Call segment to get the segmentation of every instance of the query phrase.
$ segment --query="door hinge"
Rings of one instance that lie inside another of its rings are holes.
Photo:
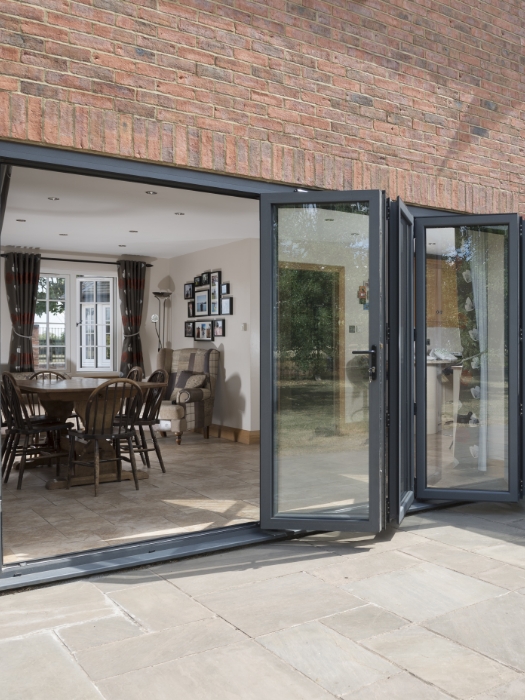
[[[388,411],[386,414],[385,420],[386,424],[386,428],[389,429],[390,427],[390,414]]]
[[[519,235],[521,236],[523,233],[523,220],[524,219],[520,218],[519,229]]]
[[[519,333],[519,341],[522,342],[523,342],[523,330],[524,329],[520,328]]]
[[[390,341],[390,327],[387,323],[386,328],[386,343],[389,343]]]
[[[523,480],[520,480],[519,485],[519,489],[520,495],[523,495],[523,487],[524,485]]]
[[[390,499],[387,498],[386,501],[386,517],[388,523],[390,520]]]
[[[390,211],[391,207],[390,203],[390,199],[387,199],[386,202],[386,220],[389,221],[390,219]]]
[[[520,417],[524,416],[523,415],[523,405],[524,404],[520,403]]]

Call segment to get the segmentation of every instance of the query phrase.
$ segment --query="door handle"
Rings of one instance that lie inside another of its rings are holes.
[[[369,370],[368,368],[369,381],[375,380],[377,376],[377,350],[375,345],[372,345],[370,350],[360,350],[352,351],[353,355],[369,355]]]

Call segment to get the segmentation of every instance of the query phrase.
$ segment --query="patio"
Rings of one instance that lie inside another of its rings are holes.
[[[180,699],[323,700],[335,697],[357,700],[444,700],[452,698],[484,700],[521,700],[525,695],[525,506],[474,504],[407,518],[401,527],[376,537],[332,534],[238,550],[0,596],[0,673],[6,698],[135,700],[143,697]]]

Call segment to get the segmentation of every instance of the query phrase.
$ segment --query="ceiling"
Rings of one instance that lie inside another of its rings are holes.
[[[158,258],[169,258],[244,239],[259,237],[259,204],[258,200],[93,177],[26,168],[14,167],[13,171],[2,233],[2,246],[20,246],[52,251],[115,255],[137,255]],[[146,191],[155,191],[155,195],[147,195]]]

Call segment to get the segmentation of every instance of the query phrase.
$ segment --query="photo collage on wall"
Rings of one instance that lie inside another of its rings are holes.
[[[225,319],[209,318],[204,317],[216,316],[220,315],[224,316],[233,314],[233,299],[230,295],[230,283],[222,283],[221,271],[210,271],[194,277],[193,282],[184,283],[184,297],[188,305],[188,318],[193,319],[185,322],[185,337],[203,341],[209,341],[226,336]]]

